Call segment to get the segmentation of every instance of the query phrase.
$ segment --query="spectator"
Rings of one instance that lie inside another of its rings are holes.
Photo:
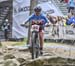
[[[52,25],[53,24],[54,25],[57,21],[55,16],[50,16],[52,15],[48,16],[48,18]]]
[[[68,13],[70,13],[74,11],[75,5],[75,1],[73,0],[69,0],[68,3]]]
[[[48,16],[48,18],[52,25],[51,24],[52,30],[52,36],[54,36],[59,33],[56,32],[58,32],[58,28],[55,27],[58,27],[58,18],[54,16],[50,16],[52,15]]]
[[[75,26],[75,13],[73,13],[72,22],[71,26],[72,25],[74,28]]]
[[[71,24],[75,23],[75,14],[71,15],[68,15],[68,19],[66,23],[67,25],[71,25]]]
[[[63,25],[63,24],[62,21],[63,23],[63,18],[60,16],[58,16],[58,21],[59,25]]]
[[[2,28],[4,32],[5,39],[7,42],[8,38],[8,34],[10,27],[10,25],[7,18],[3,24],[2,23]]]

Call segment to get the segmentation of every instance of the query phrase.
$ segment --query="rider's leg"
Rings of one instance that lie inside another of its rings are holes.
[[[43,50],[44,38],[44,32],[42,31],[40,32],[39,32],[40,44],[40,50],[42,51]]]

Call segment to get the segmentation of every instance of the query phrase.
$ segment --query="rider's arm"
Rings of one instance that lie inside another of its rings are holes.
[[[43,19],[44,17],[44,26],[50,25],[50,22],[47,17],[44,16]]]
[[[23,23],[23,24],[27,24],[29,22],[33,19],[33,14],[27,18]]]
[[[49,23],[49,21],[47,17],[45,16],[43,16],[44,22],[44,24]]]

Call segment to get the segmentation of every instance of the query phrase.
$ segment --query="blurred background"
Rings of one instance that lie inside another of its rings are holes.
[[[33,8],[36,6],[40,6],[42,7],[42,11],[46,16],[49,19],[51,26],[46,28],[45,33],[44,39],[47,40],[45,39],[50,40],[50,39],[57,40],[73,40],[73,41],[75,40],[74,35],[75,37],[75,33],[74,29],[75,29],[73,26],[67,24],[67,21],[71,18],[69,17],[73,17],[74,15],[75,9],[75,5],[69,3],[71,3],[72,0],[0,0],[0,40],[3,41],[20,40],[24,40],[24,38],[30,37],[26,35],[29,35],[28,31],[29,32],[27,28],[21,27],[20,24],[22,24],[29,16],[29,15],[33,13]],[[73,3],[75,4],[75,1],[72,2]],[[67,26],[67,27],[64,26],[68,25]]]

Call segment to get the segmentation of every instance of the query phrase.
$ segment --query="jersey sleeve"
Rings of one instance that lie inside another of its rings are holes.
[[[44,22],[45,24],[49,22],[49,21],[46,16],[43,16]]]
[[[30,20],[32,20],[34,15],[33,14],[29,16],[23,23],[27,22],[25,23],[30,22],[32,21]]]

